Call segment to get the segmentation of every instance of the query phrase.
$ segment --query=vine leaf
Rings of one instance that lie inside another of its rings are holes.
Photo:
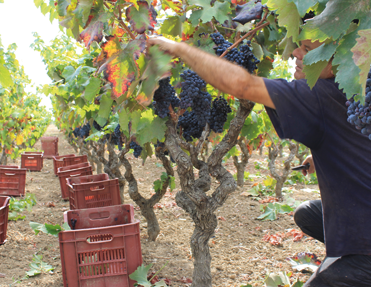
[[[344,93],[346,93],[348,98],[349,98],[356,94],[361,94],[362,90],[359,84],[359,79],[360,69],[355,63],[352,57],[353,55],[350,50],[356,45],[357,32],[355,31],[343,37],[342,41],[338,47],[335,55],[332,64],[337,66],[336,80],[339,84],[339,88],[343,89]]]
[[[353,19],[358,19],[360,23],[371,17],[371,6],[370,1],[357,1],[357,2],[346,0],[330,0],[326,5],[326,7],[322,13],[315,17],[309,20],[308,19],[300,36],[300,40],[309,39],[323,41],[329,38],[338,39],[349,27]],[[304,3],[308,1],[300,1]]]
[[[329,61],[331,57],[335,54],[336,48],[338,47],[338,43],[334,43],[332,42],[328,44],[324,43],[320,46],[315,49],[308,52],[305,56],[303,61],[304,65],[311,65],[318,62],[319,61]]]
[[[79,0],[78,3],[77,7],[74,11],[74,13],[79,21],[79,22],[81,26],[85,26],[86,23],[90,14],[93,4],[94,0]]]
[[[303,71],[305,73],[305,77],[310,88],[312,89],[319,78],[320,75],[323,69],[327,66],[328,62],[329,61],[318,61],[318,62],[309,66],[308,65],[304,66]]]
[[[297,6],[293,3],[288,3],[287,0],[269,0],[267,4],[273,10],[277,9],[278,18],[278,22],[280,26],[286,27],[287,31],[286,37],[292,37],[293,42],[297,42],[297,40],[299,33],[299,29],[301,22],[301,18],[298,11]]]
[[[176,36],[181,36],[182,34],[182,21],[180,16],[176,15],[174,16],[168,17],[163,23],[163,24],[161,27],[161,32],[164,34],[170,35],[175,37]]]
[[[357,43],[351,50],[353,53],[353,57],[355,64],[359,67],[361,71],[359,75],[360,75],[359,83],[361,84],[362,90],[362,95],[365,95],[365,89],[367,77],[370,69],[371,61],[370,52],[371,54],[371,29],[366,30],[362,30],[358,32],[360,38],[357,38]]]
[[[69,0],[58,0],[57,10],[59,15],[59,16],[64,17],[62,16],[66,16],[67,12],[67,7],[70,5],[71,1]]]
[[[92,42],[95,41],[98,43],[102,42],[103,36],[104,22],[108,20],[110,16],[111,15],[107,13],[103,13],[97,17],[92,20],[86,28],[81,32],[80,37],[83,41],[85,45],[86,48],[89,48]]]
[[[91,102],[95,97],[99,91],[100,90],[101,80],[98,78],[94,78],[94,77],[89,79],[89,82],[85,89],[84,94],[84,98],[89,102]]]
[[[136,129],[137,134],[136,137],[137,140],[140,145],[144,145],[145,143],[150,142],[157,139],[161,140],[165,136],[165,132],[167,128],[166,125],[166,119],[162,119],[159,117],[155,117],[152,109],[149,109],[141,114],[140,120]]]
[[[126,13],[127,20],[131,25],[132,29],[136,32],[140,34],[144,33],[147,29],[153,30],[154,25],[157,23],[156,19],[157,13],[154,9],[153,6],[149,6],[147,2],[145,1],[137,1],[138,5],[138,9],[133,5],[127,8]]]
[[[296,6],[300,16],[303,17],[304,17],[309,8],[310,8],[316,4],[317,4],[318,1],[314,0],[304,0],[306,1],[298,0],[288,0],[288,2],[293,2]]]
[[[211,21],[214,16],[216,18],[215,19],[221,23],[224,23],[224,21],[229,19],[228,15],[231,11],[230,5],[227,1],[222,3],[217,1],[214,4],[214,6],[211,6],[209,0],[189,0],[189,4],[191,5],[195,5],[201,7],[202,7],[202,9],[195,11],[193,11],[191,17],[190,15],[190,20],[193,25],[197,25],[200,18],[203,23]]]
[[[129,278],[137,282],[137,285],[141,285],[144,287],[150,287],[153,285],[148,281],[147,276],[147,274],[149,270],[152,266],[152,264],[150,264],[146,266],[143,264],[137,268],[133,273],[129,275]]]
[[[5,62],[3,58],[4,57],[0,57],[0,84],[5,88],[9,87],[13,85],[13,81],[11,77],[11,75],[7,68],[3,65]]]
[[[139,75],[139,70],[136,61],[142,51],[143,53],[145,46],[145,40],[133,40],[122,50],[115,53],[111,50],[112,55],[107,61],[100,69],[97,73],[104,72],[105,79],[111,83],[112,91],[112,97],[118,98],[124,95],[128,90],[131,84]]]
[[[158,81],[169,73],[171,66],[170,62],[172,57],[170,55],[166,54],[160,50],[158,46],[153,46],[149,48],[149,53],[151,57],[147,63],[141,79],[143,83],[141,87],[141,90],[136,99],[140,104],[147,106],[152,102],[153,95],[155,91],[158,87]]]
[[[253,20],[260,19],[261,19],[262,14],[263,10],[263,5],[259,2],[255,3],[255,0],[254,0],[242,5],[237,5],[236,12],[236,17],[232,19],[234,21],[242,24],[243,25]]]
[[[163,0],[162,3],[162,9],[165,10],[169,8],[173,10],[174,12],[178,13],[182,11],[182,2],[169,0]]]

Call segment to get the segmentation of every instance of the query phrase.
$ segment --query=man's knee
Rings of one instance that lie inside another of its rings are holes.
[[[307,224],[304,223],[307,222],[310,215],[310,201],[306,201],[302,203],[296,208],[296,209],[294,213],[294,220],[296,224],[300,227],[301,227]]]

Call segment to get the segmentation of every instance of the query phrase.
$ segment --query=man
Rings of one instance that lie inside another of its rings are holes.
[[[307,84],[303,70],[303,59],[306,53],[321,45],[321,42],[302,41],[300,46],[292,53],[296,58],[295,80],[289,83],[281,79],[271,80],[252,75],[241,67],[183,43],[177,43],[161,37],[149,39],[149,45],[159,45],[161,49],[183,60],[204,80],[223,92],[241,99],[247,99],[264,105],[279,136],[297,140],[310,148],[314,159],[308,158],[307,161],[311,161],[311,168],[308,172],[314,172],[314,164],[317,172],[322,201],[312,201],[303,203],[297,210],[294,217],[297,224],[306,233],[325,243],[327,257],[317,271],[306,283],[305,287],[344,286],[352,286],[356,287],[371,286],[371,230],[369,222],[371,217],[371,176],[369,170],[371,163],[371,144],[367,137],[363,135],[347,122],[346,97],[335,84],[331,61],[321,73],[320,78],[311,91]]]

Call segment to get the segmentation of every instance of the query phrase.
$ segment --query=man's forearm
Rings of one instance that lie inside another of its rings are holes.
[[[221,91],[232,95],[240,99],[246,99],[263,104],[269,107],[274,108],[273,102],[271,100],[266,89],[263,79],[249,74],[246,70],[241,67],[219,58],[196,48],[190,46],[184,43],[179,43],[175,54],[185,61],[200,77],[213,86]]]

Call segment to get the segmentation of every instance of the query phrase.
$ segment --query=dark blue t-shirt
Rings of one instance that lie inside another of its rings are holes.
[[[311,149],[320,188],[323,209],[326,252],[328,257],[335,257],[353,254],[371,255],[371,141],[347,121],[346,97],[339,89],[333,79],[320,79],[311,91],[305,80],[295,80],[291,82],[280,79],[273,80],[265,79],[265,83],[276,110],[265,107],[278,134],[282,138],[293,139],[302,143]]]

